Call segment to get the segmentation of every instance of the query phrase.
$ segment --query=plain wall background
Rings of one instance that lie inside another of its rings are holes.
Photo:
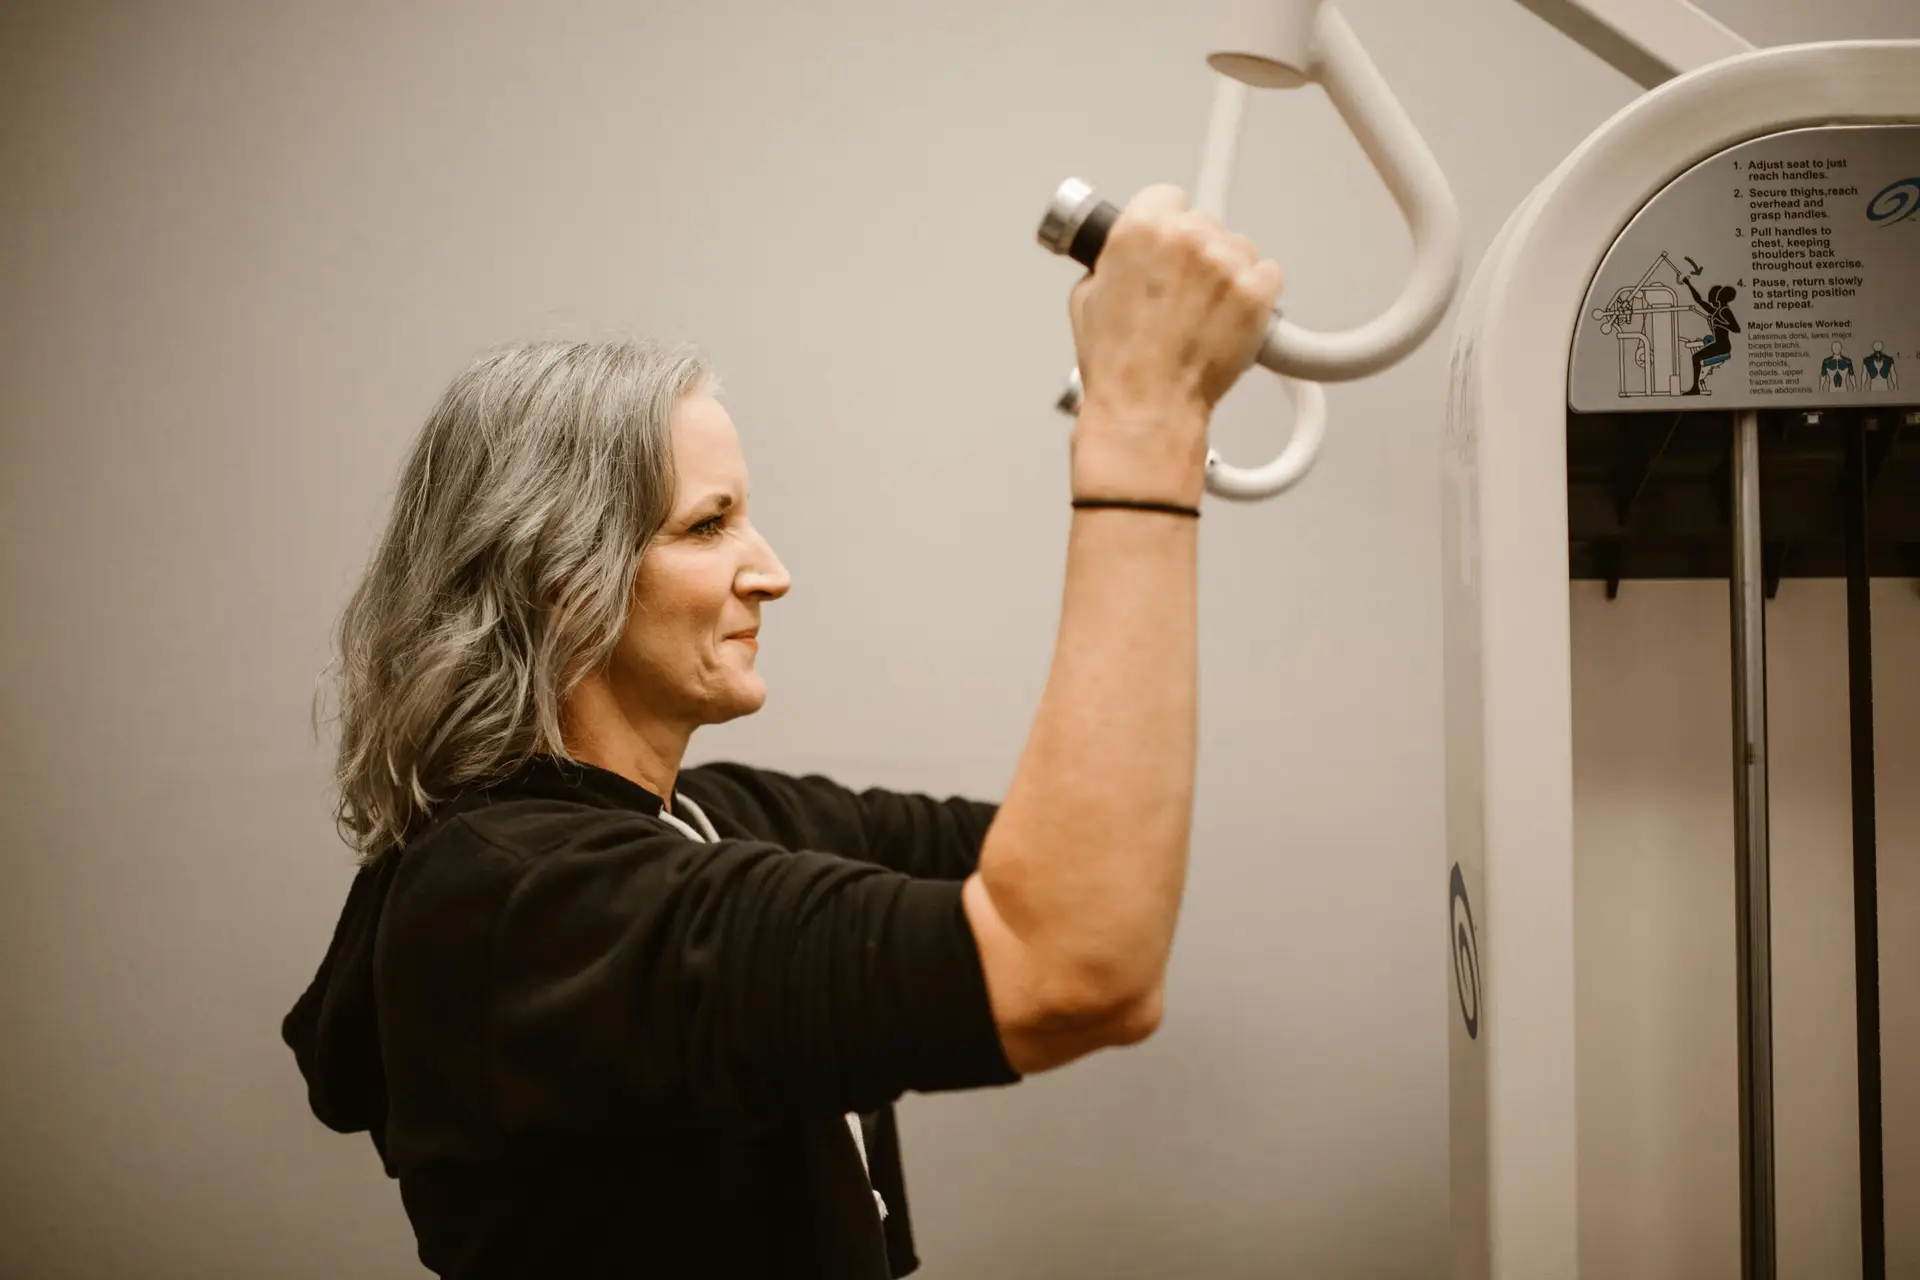
[[[717,358],[754,472],[756,515],[795,574],[793,594],[767,612],[761,659],[773,696],[761,715],[698,736],[689,763],[723,756],[903,789],[999,796],[1021,749],[1051,658],[1068,512],[1064,421],[1049,408],[1074,357],[1064,298],[1078,271],[1032,242],[1043,201],[1071,173],[1120,198],[1151,180],[1194,181],[1214,83],[1201,61],[1211,9],[1150,0],[483,3],[133,4],[16,0],[0,9],[0,680],[3,883],[0,899],[0,1273],[9,1276],[415,1276],[411,1231],[365,1137],[339,1138],[313,1121],[277,1023],[318,963],[352,870],[328,823],[327,758],[308,717],[331,626],[382,520],[399,459],[437,393],[475,350],[510,337],[638,332],[699,341]],[[1202,592],[1204,734],[1193,869],[1164,1031],[1149,1044],[992,1094],[909,1099],[902,1115],[926,1275],[1433,1277],[1446,1257],[1446,1124],[1437,521],[1445,339],[1393,372],[1330,392],[1335,427],[1316,476],[1280,503],[1208,506]],[[1349,0],[1349,16],[1455,183],[1472,262],[1530,187],[1635,90],[1509,0]],[[1396,293],[1407,254],[1394,210],[1324,99],[1317,91],[1255,99],[1231,216],[1289,268],[1288,312],[1322,328],[1359,322]],[[1920,34],[1909,0],[1720,0],[1707,6],[1757,41]],[[1221,412],[1215,439],[1235,461],[1269,456],[1285,413],[1277,385],[1256,377]]]

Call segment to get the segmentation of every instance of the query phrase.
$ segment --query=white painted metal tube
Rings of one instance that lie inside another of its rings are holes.
[[[1391,366],[1415,350],[1441,322],[1457,288],[1462,250],[1457,204],[1436,160],[1336,6],[1324,3],[1319,9],[1316,27],[1316,61],[1309,73],[1324,89],[1385,183],[1406,220],[1412,237],[1413,259],[1410,278],[1395,302],[1375,320],[1346,332],[1324,333],[1308,330],[1277,314],[1257,362],[1286,376],[1324,382],[1359,379]]]
[[[1209,450],[1205,484],[1210,493],[1232,500],[1255,501],[1276,496],[1300,482],[1314,465],[1326,432],[1326,396],[1319,384],[1280,376],[1295,412],[1292,431],[1284,451],[1268,463],[1256,468],[1242,468],[1225,462],[1216,451]],[[1223,216],[1229,203],[1250,86],[1226,75],[1220,76],[1192,208]]]

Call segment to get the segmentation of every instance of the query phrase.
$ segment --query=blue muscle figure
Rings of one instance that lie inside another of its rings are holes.
[[[1851,391],[1858,389],[1852,360],[1844,354],[1843,343],[1837,341],[1832,344],[1832,354],[1823,361],[1820,370],[1821,390],[1830,392]]]
[[[1883,343],[1875,342],[1873,352],[1863,359],[1863,369],[1870,390],[1881,391],[1897,391],[1899,387],[1894,357],[1885,352]]]

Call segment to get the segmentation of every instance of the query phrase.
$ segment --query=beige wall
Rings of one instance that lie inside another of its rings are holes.
[[[400,1277],[418,1274],[406,1221],[365,1140],[334,1137],[310,1118],[277,1022],[318,961],[351,870],[326,821],[326,760],[306,717],[331,626],[382,513],[400,454],[437,391],[475,348],[518,335],[641,331],[703,342],[721,363],[755,474],[755,509],[796,576],[762,638],[771,705],[693,749],[868,783],[997,796],[1013,768],[1048,667],[1068,516],[1063,423],[1049,407],[1073,358],[1063,301],[1075,271],[1033,245],[1034,219],[1059,178],[1080,173],[1111,193],[1195,177],[1212,85],[1199,60],[1209,9],[1153,0],[958,0],[176,3],[15,0],[0,6],[0,576],[0,859],[0,1276]],[[1283,503],[1209,507],[1203,557],[1204,731],[1195,863],[1165,1031],[1152,1042],[995,1095],[912,1100],[903,1113],[928,1276],[1432,1276],[1445,1255],[1446,1160],[1437,523],[1444,341],[1395,371],[1331,393],[1335,427],[1319,474]],[[1350,0],[1351,19],[1455,179],[1475,258],[1517,200],[1632,90],[1509,0]],[[1318,94],[1257,101],[1234,218],[1290,266],[1289,312],[1323,327],[1358,322],[1393,296],[1405,258],[1391,205]],[[1909,0],[1723,0],[1710,6],[1760,40],[1920,32]],[[1265,457],[1284,401],[1264,380],[1223,411],[1217,437],[1231,458]]]
[[[1611,604],[1595,583],[1574,586],[1578,1034],[1583,1280],[1738,1280],[1740,1273],[1731,666],[1726,584],[1629,583]],[[1777,1215],[1781,1280],[1813,1280],[1861,1274],[1846,609],[1843,583],[1788,581],[1767,609]],[[1920,1278],[1920,954],[1920,683],[1910,658],[1920,647],[1920,602],[1911,583],[1876,583],[1873,601],[1885,1196],[1889,1277]]]

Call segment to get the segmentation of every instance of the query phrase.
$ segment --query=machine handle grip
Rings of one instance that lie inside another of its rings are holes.
[[[1457,288],[1462,252],[1458,208],[1436,160],[1338,10],[1327,4],[1318,11],[1315,75],[1385,183],[1408,224],[1413,250],[1413,265],[1400,296],[1376,319],[1349,332],[1325,333],[1304,329],[1276,312],[1255,362],[1278,374],[1321,382],[1349,381],[1371,375],[1400,361],[1430,335],[1443,318]],[[1092,270],[1120,211],[1077,178],[1069,178],[1058,187],[1038,227],[1041,245]],[[1217,119],[1209,147],[1216,170],[1202,178],[1203,196],[1232,176],[1238,106],[1226,98],[1227,109]]]
[[[1322,333],[1295,326],[1276,307],[1255,362],[1281,376],[1295,407],[1295,428],[1287,449],[1263,469],[1233,468],[1210,451],[1207,466],[1208,491],[1241,501],[1273,497],[1299,482],[1315,462],[1325,432],[1325,396],[1319,382],[1355,380],[1394,365],[1420,345],[1441,322],[1457,289],[1462,255],[1458,208],[1437,161],[1335,5],[1324,0],[1245,0],[1231,11],[1237,41],[1207,60],[1222,77],[1194,207],[1222,213],[1235,166],[1245,92],[1250,85],[1284,88],[1319,82],[1385,184],[1408,225],[1414,255],[1409,277],[1398,298],[1376,319],[1346,332]],[[1092,270],[1121,211],[1077,178],[1069,178],[1058,187],[1037,231],[1041,245]],[[1077,368],[1056,408],[1077,415],[1084,389]]]
[[[1302,480],[1315,462],[1325,433],[1326,411],[1324,391],[1318,384],[1281,376],[1295,410],[1295,426],[1285,450],[1264,467],[1248,469],[1232,466],[1210,449],[1206,461],[1206,488],[1216,495],[1238,501],[1255,501],[1277,496]],[[1121,210],[1110,202],[1097,198],[1089,185],[1071,177],[1059,186],[1043,217],[1037,235],[1042,245],[1057,254],[1066,256],[1092,271]],[[1083,396],[1083,384],[1077,367],[1056,407],[1065,414],[1078,415]],[[1267,346],[1271,346],[1280,318],[1277,309],[1268,329]]]
[[[1089,270],[1093,269],[1103,249],[1110,230],[1120,215],[1121,210],[1109,201],[1096,200],[1079,221],[1079,225],[1066,249],[1066,255]]]

